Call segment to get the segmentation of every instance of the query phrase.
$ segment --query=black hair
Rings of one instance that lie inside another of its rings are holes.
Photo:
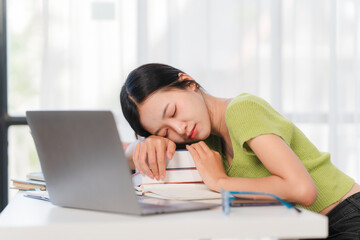
[[[156,63],[149,63],[139,67],[130,72],[121,90],[120,97],[121,106],[124,116],[136,134],[145,137],[152,135],[144,129],[140,122],[140,118],[137,105],[142,103],[149,96],[158,90],[166,88],[176,88],[183,89],[191,84],[195,83],[197,88],[201,86],[194,81],[190,80],[178,81],[179,77],[179,73],[184,73],[183,71],[168,65]]]

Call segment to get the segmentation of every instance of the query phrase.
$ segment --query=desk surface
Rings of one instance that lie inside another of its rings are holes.
[[[233,238],[251,237],[294,238],[327,237],[327,217],[305,210],[299,214],[293,209],[288,209],[282,206],[250,207],[233,208],[229,216],[224,215],[220,207],[210,210],[148,216],[144,217],[91,211],[58,207],[53,205],[49,202],[23,197],[23,193],[19,192],[14,199],[3,211],[0,216],[0,239],[32,239],[28,236],[36,236],[36,240],[61,239],[124,239],[190,239]]]

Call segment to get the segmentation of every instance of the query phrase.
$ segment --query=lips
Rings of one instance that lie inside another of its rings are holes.
[[[195,124],[192,130],[191,130],[188,136],[188,138],[193,139],[195,138],[197,134],[197,129]]]

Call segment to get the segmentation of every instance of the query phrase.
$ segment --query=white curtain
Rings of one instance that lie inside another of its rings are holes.
[[[321,151],[329,151],[332,155],[332,161],[342,170],[360,182],[360,9],[360,2],[356,0],[173,0],[140,0],[136,1],[120,0],[92,1],[86,0],[43,0],[39,9],[42,21],[41,25],[42,53],[39,81],[39,109],[110,109],[117,113],[121,137],[127,141],[134,139],[132,131],[120,113],[119,96],[120,88],[129,71],[143,63],[154,62],[166,63],[179,68],[191,75],[211,94],[224,97],[232,97],[243,92],[253,93],[266,99],[278,110],[296,123]]]

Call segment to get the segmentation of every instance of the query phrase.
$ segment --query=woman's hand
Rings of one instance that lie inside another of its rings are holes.
[[[191,154],[194,160],[197,169],[204,182],[209,189],[220,192],[220,187],[218,183],[220,179],[228,178],[228,176],[226,175],[221,156],[218,152],[212,150],[202,141],[191,145],[186,146],[187,149]]]
[[[164,180],[166,173],[166,168],[165,153],[168,159],[172,159],[176,149],[175,143],[170,140],[166,138],[152,135],[147,138],[137,143],[133,155],[133,161],[136,167],[141,174],[145,174],[152,178],[156,178],[158,180]]]

